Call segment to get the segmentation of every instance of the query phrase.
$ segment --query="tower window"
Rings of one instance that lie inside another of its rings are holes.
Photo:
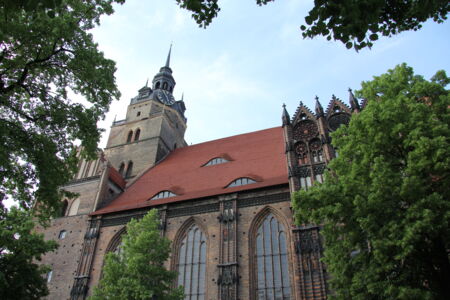
[[[130,143],[132,139],[133,135],[133,131],[131,130],[130,130],[127,137],[127,143]]]
[[[138,117],[142,114],[141,113],[139,110],[137,113],[137,117]]]
[[[256,183],[256,181],[250,178],[246,177],[241,177],[243,178],[239,178],[230,183],[227,187],[230,188],[230,187],[234,187]]]
[[[173,86],[170,87],[170,92],[173,92]]]
[[[162,191],[158,193],[149,200],[153,200],[167,198],[176,196],[178,196],[170,191],[166,190],[164,190],[166,191]]]
[[[168,90],[168,84],[169,83],[165,82],[164,81],[162,89],[167,90]]]
[[[207,162],[204,166],[208,166],[220,164],[224,163],[229,162],[229,161],[221,157],[218,157],[214,158]]]
[[[160,82],[157,82],[155,86],[155,89],[159,89],[160,87]]]
[[[140,129],[137,129],[135,134],[134,141],[138,141],[140,136],[140,131],[141,133]]]
[[[129,161],[125,177],[127,178],[131,176],[133,167],[133,162],[131,161]]]
[[[125,168],[125,164],[122,162],[120,165],[118,172],[123,176],[123,173]]]

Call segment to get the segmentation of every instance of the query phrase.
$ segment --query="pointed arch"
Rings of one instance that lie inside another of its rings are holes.
[[[129,161],[128,164],[127,170],[125,176],[125,178],[127,178],[131,176],[133,168],[133,161]]]
[[[138,141],[140,136],[141,131],[140,128],[138,128],[135,133],[134,140],[134,141]]]
[[[122,241],[122,236],[125,232],[126,234],[126,228],[125,226],[116,232],[116,233],[111,239],[107,247],[106,248],[105,253],[111,252],[115,252],[120,245]]]
[[[123,177],[125,168],[125,163],[123,162],[122,162],[119,167],[118,173],[119,172]]]
[[[205,299],[206,291],[206,283],[208,248],[208,239],[206,227],[197,217],[189,217],[179,229],[175,237],[173,245],[173,254],[171,264],[171,269],[178,272],[176,286],[184,286],[184,292],[187,299],[195,300],[200,299]]]
[[[133,135],[133,131],[131,130],[130,130],[127,137],[127,143],[130,143],[132,139]]]
[[[291,264],[292,259],[290,227],[286,217],[270,206],[266,206],[255,216],[250,227],[249,234],[249,259],[250,281],[250,299],[290,299],[295,295],[294,291],[293,270]]]
[[[166,82],[164,82],[162,88],[162,89],[167,90],[168,90],[168,83]]]

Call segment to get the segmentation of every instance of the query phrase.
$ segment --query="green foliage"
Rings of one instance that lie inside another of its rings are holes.
[[[73,178],[77,162],[74,153],[73,141],[80,140],[86,155],[94,156],[101,131],[95,125],[105,115],[112,100],[120,96],[114,79],[115,63],[105,58],[97,47],[88,31],[98,24],[101,15],[114,12],[110,0],[67,0],[61,1],[21,0],[19,1],[4,1],[0,5],[0,199],[2,203],[8,196],[19,202],[22,208],[28,209],[38,202],[44,219],[58,211],[63,191],[57,189]],[[88,105],[83,105],[76,100],[75,95],[84,99]]]
[[[450,246],[450,113],[450,95],[446,87],[450,79],[440,70],[430,82],[413,73],[413,69],[403,64],[370,81],[362,83],[362,88],[356,95],[368,99],[368,104],[362,112],[353,116],[349,126],[340,127],[333,135],[333,145],[339,149],[339,157],[330,162],[326,182],[309,190],[295,193],[293,201],[297,222],[323,224],[322,232],[325,242],[324,259],[331,274],[332,289],[336,292],[331,299],[450,299],[450,266],[448,250]]]
[[[35,264],[36,260],[40,260],[41,255],[49,251],[53,251],[57,246],[54,241],[44,241],[42,234],[38,234],[32,231],[35,225],[30,214],[14,207],[12,207],[6,219],[3,212],[0,219],[0,299],[39,299],[48,294],[46,279],[43,275],[49,271],[48,267]]]
[[[176,272],[166,270],[163,264],[168,259],[170,251],[170,241],[160,235],[159,224],[159,220],[157,210],[152,210],[139,221],[134,219],[129,222],[127,226],[127,233],[122,236],[122,249],[120,254],[114,253],[108,253],[106,259],[103,271],[103,276],[97,288],[95,288],[93,296],[88,299],[93,300],[100,300],[104,299],[115,300],[128,299],[132,300],[143,299],[173,300],[178,299],[184,299],[181,288],[174,289],[171,287],[176,276]]]
[[[435,0],[427,1],[407,0],[403,1],[387,0],[388,1],[374,0],[357,1],[349,0],[338,1],[328,0],[316,0],[313,8],[305,18],[306,25],[301,26],[303,37],[313,38],[321,35],[325,37],[329,40],[333,39],[345,43],[348,49],[353,47],[357,50],[367,47],[371,47],[374,41],[378,40],[379,35],[386,36],[391,36],[404,31],[420,29],[425,21],[432,19],[436,22],[441,23],[447,19],[447,15],[450,9],[450,3],[446,0]]]
[[[446,0],[434,0],[426,1],[408,0],[400,1],[390,0],[386,1],[378,0],[367,0],[363,1],[345,0],[338,1],[332,0],[314,0],[314,6],[305,18],[306,25],[300,26],[304,38],[312,38],[322,35],[329,40],[333,39],[342,42],[349,49],[353,47],[357,50],[367,47],[371,47],[380,36],[391,36],[404,31],[420,29],[423,23],[429,19],[441,23],[445,20],[450,9],[450,3]],[[220,10],[216,0],[176,0],[181,7],[192,12],[192,16],[200,27],[207,27],[217,15]],[[258,5],[264,5],[275,0],[255,0]]]

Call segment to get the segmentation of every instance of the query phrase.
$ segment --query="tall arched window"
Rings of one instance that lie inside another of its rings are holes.
[[[193,224],[187,231],[179,246],[177,272],[178,270],[178,278],[177,285],[184,287],[185,300],[201,300],[205,299],[206,251],[206,236],[197,225]]]
[[[140,136],[140,129],[137,129],[135,134],[134,141],[138,141]]]
[[[133,133],[133,132],[134,131],[130,130],[127,137],[127,143],[130,143],[132,139]]]
[[[125,165],[123,161],[120,165],[118,172],[123,176],[124,174],[123,175],[125,167]]]
[[[165,90],[169,89],[168,88],[168,84],[169,83],[165,82],[164,81],[162,89],[163,88]]]
[[[291,299],[291,291],[288,264],[287,239],[284,227],[271,212],[263,220],[257,229],[255,250],[256,280],[255,285],[256,291],[256,295],[255,299],[261,300],[278,299]]]
[[[160,87],[160,82],[157,82],[155,86],[155,89],[159,89]]]
[[[126,178],[131,176],[133,167],[133,162],[131,161],[129,161],[127,169],[125,176]]]

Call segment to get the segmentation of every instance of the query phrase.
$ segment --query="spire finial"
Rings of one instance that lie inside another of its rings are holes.
[[[167,58],[165,67],[169,68],[170,66],[170,59],[172,46],[172,42],[171,42]]]
[[[181,101],[185,100],[184,99],[184,91],[182,94]]]
[[[148,79],[149,81],[148,77],[146,81],[145,87],[148,87]]]
[[[282,106],[283,107],[282,120],[282,125],[283,127],[290,124],[290,117],[286,109],[286,106],[284,102]]]
[[[316,114],[319,117],[323,116],[324,113],[323,108],[319,100],[319,96],[318,98],[317,94],[315,98],[316,102],[315,108]]]

